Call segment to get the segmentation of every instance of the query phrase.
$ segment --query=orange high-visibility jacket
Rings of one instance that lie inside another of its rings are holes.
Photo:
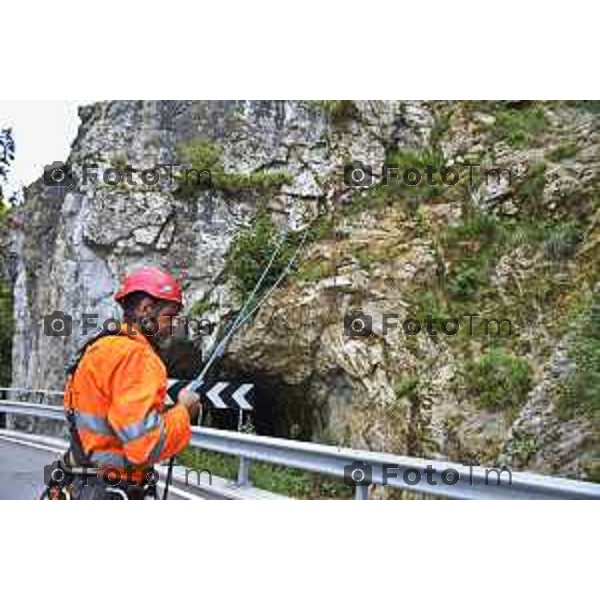
[[[64,400],[66,409],[71,404],[75,412],[76,422],[83,449],[102,470],[117,469],[123,477],[137,482],[141,481],[144,473],[151,465],[177,454],[188,444],[191,436],[190,421],[187,409],[181,404],[167,411],[164,404],[167,384],[167,375],[165,367],[145,336],[138,329],[123,324],[119,334],[101,338],[89,347],[82,358],[74,375],[66,385]]]

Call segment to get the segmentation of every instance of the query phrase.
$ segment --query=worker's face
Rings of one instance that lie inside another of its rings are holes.
[[[156,302],[150,298],[145,298],[139,304],[136,311],[136,316],[142,323],[147,322],[149,335],[152,337],[161,339],[173,334],[178,323],[178,319],[181,308],[179,304],[175,303],[168,303],[166,306]]]

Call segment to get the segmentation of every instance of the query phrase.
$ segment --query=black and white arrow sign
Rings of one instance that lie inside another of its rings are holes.
[[[236,391],[232,395],[232,399],[238,404],[241,409],[246,410],[252,410],[253,406],[250,404],[246,398],[246,395],[253,389],[254,385],[250,383],[246,383],[239,386]]]
[[[220,397],[220,393],[224,391],[229,385],[227,382],[219,382],[206,391],[206,396],[213,404],[217,408],[224,409],[228,408],[228,407],[224,400]]]
[[[226,381],[218,381],[220,382],[204,385],[196,391],[206,397],[213,405],[216,409],[226,409],[253,410],[253,406],[249,401],[248,396],[254,387],[253,383],[233,383]],[[168,379],[168,393],[174,401],[180,390],[191,382],[188,381]]]

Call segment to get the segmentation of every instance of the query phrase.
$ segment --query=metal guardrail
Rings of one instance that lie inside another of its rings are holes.
[[[251,461],[259,461],[291,468],[295,468],[340,479],[357,469],[361,470],[372,483],[420,493],[455,499],[600,499],[600,484],[532,474],[439,461],[290,440],[201,427],[192,427],[191,447],[237,456],[239,460],[237,484],[241,486],[249,484],[249,466]],[[57,420],[64,419],[63,407],[0,400],[0,412],[26,415]],[[356,499],[368,499],[367,486],[357,485]]]
[[[8,387],[0,387],[0,395],[3,397],[10,393],[34,395],[49,396],[58,396],[62,397],[64,394],[64,392],[55,390],[37,389],[24,388],[14,387],[6,388]]]
[[[65,414],[62,406],[54,406],[45,404],[29,403],[14,401],[1,400],[0,403],[0,412],[11,414],[17,414],[63,421],[65,420]]]
[[[197,427],[193,428],[192,445],[204,449],[238,456],[246,459],[246,466],[251,459],[299,469],[343,479],[345,471],[355,465],[363,464],[373,472],[370,478],[373,483],[400,489],[458,499],[600,499],[600,485],[579,481],[520,472],[511,473],[512,480],[509,486],[508,472],[446,462],[311,443]],[[420,483],[414,484],[405,482],[405,472],[409,481],[415,480],[415,472],[421,474]],[[459,473],[456,483],[445,483],[443,478],[455,480],[454,472]],[[362,497],[361,491],[366,491],[364,486],[357,486],[357,496]],[[429,481],[426,476],[429,467]]]

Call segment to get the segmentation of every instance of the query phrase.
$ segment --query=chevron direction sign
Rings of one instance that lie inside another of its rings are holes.
[[[224,409],[253,410],[253,407],[249,400],[254,386],[252,383],[234,383],[226,381],[217,381],[219,382],[204,385],[196,391],[207,398],[213,405],[216,409]],[[168,381],[168,395],[175,401],[180,390],[186,386],[191,382],[187,381],[170,379]]]

